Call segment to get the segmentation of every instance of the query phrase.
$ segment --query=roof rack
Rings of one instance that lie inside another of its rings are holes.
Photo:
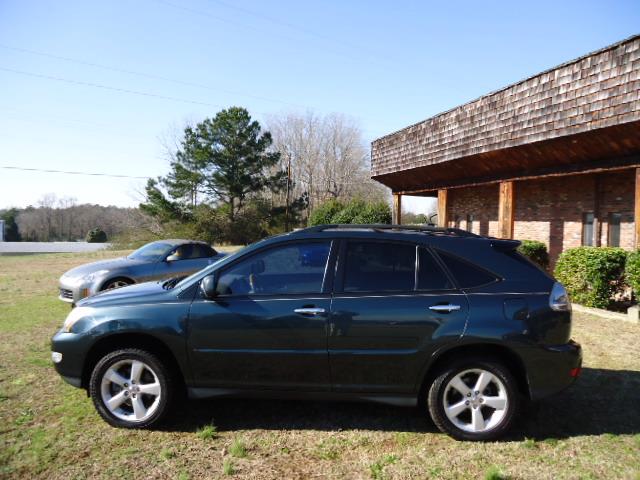
[[[320,232],[328,230],[338,230],[342,229],[346,230],[361,229],[380,231],[410,231],[436,235],[448,235],[462,237],[480,237],[479,235],[457,228],[446,228],[427,225],[406,225],[384,224],[324,224],[305,228],[296,231],[293,233],[307,233]]]

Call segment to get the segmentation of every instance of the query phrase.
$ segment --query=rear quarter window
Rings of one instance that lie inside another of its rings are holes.
[[[496,275],[462,258],[437,250],[438,255],[455,279],[460,288],[465,289],[477,287],[489,284],[500,280]]]

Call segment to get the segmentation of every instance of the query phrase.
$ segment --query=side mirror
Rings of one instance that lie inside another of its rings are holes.
[[[165,261],[169,263],[174,261],[179,260],[179,258],[177,254],[175,253],[173,253],[166,257]]]
[[[216,280],[215,275],[211,274],[213,275],[208,275],[203,278],[200,283],[200,291],[204,297],[210,299],[214,299],[217,295],[216,284]]]

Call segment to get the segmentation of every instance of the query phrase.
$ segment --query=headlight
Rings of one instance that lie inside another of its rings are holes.
[[[102,275],[103,275],[109,272],[109,270],[99,270],[94,272],[93,272],[83,277],[84,280],[90,282]]]
[[[79,320],[90,315],[92,313],[92,309],[88,307],[77,307],[72,309],[64,322],[63,327],[64,332],[70,332],[74,324]]]

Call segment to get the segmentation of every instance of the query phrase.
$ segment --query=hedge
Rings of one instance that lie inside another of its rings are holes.
[[[640,250],[637,250],[628,254],[625,269],[625,279],[627,284],[631,287],[636,299],[640,299]]]
[[[369,203],[359,199],[354,199],[345,204],[335,200],[331,200],[326,202],[314,209],[309,218],[309,225],[332,224],[387,224],[391,223],[391,211],[389,205],[385,202],[373,202]]]
[[[607,308],[615,294],[622,290],[627,252],[620,248],[602,247],[579,247],[565,250],[559,257],[554,272],[555,276],[566,288],[572,300],[585,306],[600,308]]]
[[[332,223],[333,217],[344,208],[344,204],[342,202],[335,200],[329,200],[314,209],[309,217],[309,226],[328,224]]]
[[[103,243],[107,241],[107,235],[102,229],[98,228],[94,228],[87,233],[86,238],[86,242],[91,243]]]
[[[533,240],[522,240],[522,244],[518,247],[518,251],[545,270],[547,270],[549,266],[549,256],[546,245],[542,242]]]

